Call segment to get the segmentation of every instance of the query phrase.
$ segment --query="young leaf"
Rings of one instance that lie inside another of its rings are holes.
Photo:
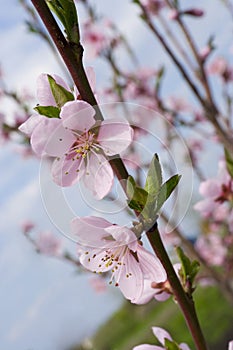
[[[226,148],[224,149],[225,153],[225,158],[228,172],[232,179],[233,177],[233,155],[231,155],[229,151]]]
[[[56,102],[57,106],[61,108],[66,102],[74,100],[74,97],[72,93],[67,90],[62,86],[56,83],[55,79],[52,76],[48,75],[48,79],[52,93]]]
[[[162,171],[158,156],[159,155],[155,154],[150,164],[146,180],[145,189],[148,193],[151,196],[156,197],[161,187],[162,183]]]
[[[59,19],[63,25],[67,36],[68,41],[77,44],[79,44],[80,37],[78,23],[77,13],[74,1],[72,0],[46,0],[47,3],[49,7],[55,14]]]
[[[45,116],[49,118],[59,118],[60,113],[60,109],[58,107],[52,106],[37,106],[33,109],[36,111],[41,115]]]
[[[156,212],[158,212],[161,208],[162,206],[165,202],[170,196],[178,184],[180,180],[181,176],[176,174],[166,181],[161,187],[159,192],[157,196],[157,201]]]
[[[126,192],[129,199],[128,204],[129,207],[134,210],[141,212],[145,206],[147,200],[148,194],[145,190],[141,188],[136,185],[135,181],[132,176],[129,176],[127,180],[126,188]]]
[[[187,292],[192,292],[193,290],[193,284],[197,274],[199,272],[200,266],[199,262],[196,260],[191,261],[188,257],[184,252],[181,247],[177,247],[176,250],[176,251],[181,263],[181,276],[184,287],[187,286],[188,288]]]

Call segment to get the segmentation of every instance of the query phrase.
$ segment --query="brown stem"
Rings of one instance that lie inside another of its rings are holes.
[[[77,87],[82,98],[84,100],[94,107],[96,111],[96,120],[102,120],[104,119],[91,88],[84,69],[82,61],[83,52],[83,48],[80,43],[76,48],[68,42],[65,38],[44,0],[31,0],[36,9],[55,44],[67,67],[74,82]],[[122,179],[128,179],[128,173],[121,159],[116,156],[110,160],[110,164],[112,167],[114,172],[119,180],[124,187]]]
[[[82,63],[82,52],[83,50],[81,46],[73,47],[67,42],[56,23],[44,0],[31,0],[48,30],[64,61],[83,99],[93,106],[98,106],[89,84]],[[147,234],[148,238],[152,246],[162,263],[167,272],[168,278],[176,298],[185,316],[188,325],[192,334],[198,350],[207,350],[197,317],[192,299],[188,299],[178,279],[160,238],[157,228],[157,224],[155,224],[152,231],[151,229]],[[117,158],[118,159],[110,159],[110,163],[116,175],[125,189],[125,181],[121,181],[127,178],[128,174],[121,159]],[[101,121],[103,118],[99,107],[97,107],[98,117]]]
[[[154,251],[160,260],[164,267],[167,273],[167,277],[172,289],[174,295],[176,299],[179,304],[185,318],[188,326],[193,337],[197,350],[207,350],[207,346],[203,335],[200,326],[195,309],[194,303],[192,297],[191,297],[185,293],[175,272],[168,255],[165,249],[163,244],[158,230],[157,223],[147,232],[147,236]]]

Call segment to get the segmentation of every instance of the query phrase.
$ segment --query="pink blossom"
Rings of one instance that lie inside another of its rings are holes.
[[[35,226],[36,225],[32,222],[30,221],[26,221],[22,223],[22,229],[24,234],[28,234]]]
[[[132,349],[134,350],[166,350],[165,345],[165,339],[167,339],[171,341],[173,341],[170,334],[165,330],[163,328],[157,327],[152,327],[152,330],[155,336],[159,342],[162,346],[163,347],[159,346],[146,344],[142,344],[137,346]],[[179,346],[180,350],[190,350],[189,346],[187,344],[183,343],[182,342]]]
[[[233,350],[233,340],[229,342],[228,346],[228,350]]]
[[[107,288],[106,281],[100,276],[94,276],[94,277],[92,276],[89,281],[89,282],[91,286],[94,290],[95,292],[100,293],[106,292]]]
[[[95,109],[86,102],[79,100],[66,102],[61,108],[60,118],[49,118],[42,115],[33,115],[24,123],[20,126],[20,130],[31,137],[31,144],[32,148],[37,155],[55,157],[52,167],[52,173],[53,179],[59,186],[70,186],[82,179],[86,187],[90,189],[96,198],[101,199],[110,191],[112,186],[114,177],[112,169],[106,157],[120,153],[126,149],[132,140],[132,129],[126,121],[120,121],[110,120],[101,122],[98,128],[98,134],[93,128],[97,125],[94,117],[95,113]],[[55,101],[48,87],[48,82],[43,75],[39,81],[38,96],[43,105],[54,105]],[[57,81],[61,84],[63,82]]]
[[[158,14],[165,6],[165,5],[164,1],[160,0],[142,0],[141,2],[147,11],[154,15],[158,15]]]
[[[218,174],[217,178],[212,178],[205,181],[201,183],[199,190],[200,194],[206,198],[195,204],[194,208],[199,211],[203,217],[208,217],[212,216],[219,221],[226,219],[228,213],[228,209],[225,203],[232,197],[233,189],[233,184],[229,174],[228,174],[225,163],[224,161],[220,161],[219,164]]]
[[[197,242],[196,240],[195,247],[196,249],[209,265],[221,266],[223,263],[227,253],[227,248],[223,245],[223,241],[219,235],[214,233],[210,233],[209,235],[203,236],[198,237]]]
[[[56,238],[50,231],[44,231],[39,234],[38,237],[35,242],[36,246],[40,253],[47,255],[54,256],[60,255],[61,251],[61,241]]]
[[[89,270],[97,273],[101,273],[111,271],[112,275],[110,283],[115,279],[115,286],[118,286],[125,297],[133,303],[140,303],[141,298],[145,304],[149,300],[143,296],[145,289],[145,285],[149,280],[150,285],[153,281],[159,283],[166,280],[166,273],[157,257],[146,250],[138,241],[135,234],[128,228],[112,224],[104,219],[92,216],[93,217],[75,218],[71,223],[71,231],[76,238],[78,243],[78,248],[80,259],[80,263]],[[149,299],[153,298],[152,294]]]
[[[220,75],[225,82],[232,81],[233,79],[233,68],[229,66],[229,65],[225,58],[221,57],[216,57],[211,63],[208,68],[208,72],[211,74],[215,74]]]

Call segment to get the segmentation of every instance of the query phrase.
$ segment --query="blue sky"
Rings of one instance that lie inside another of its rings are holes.
[[[122,299],[114,288],[110,288],[108,294],[96,295],[90,287],[87,276],[76,276],[73,267],[56,260],[36,254],[30,244],[20,232],[20,224],[25,220],[30,218],[43,228],[55,228],[46,212],[42,202],[39,182],[40,164],[36,159],[23,160],[15,150],[15,145],[11,144],[7,146],[2,146],[0,152],[1,179],[0,186],[0,274],[1,278],[0,299],[1,320],[0,325],[0,349],[15,350],[35,350],[39,349],[48,350],[61,350],[83,338],[95,330],[99,322],[105,319],[120,303]],[[41,72],[61,73],[57,63],[45,44],[40,41],[37,37],[26,32],[24,23],[25,15],[17,1],[9,0],[6,7],[5,1],[0,0],[0,34],[1,52],[0,61],[9,87],[19,90],[27,86],[34,94],[36,78]],[[126,33],[132,45],[137,51],[142,62],[151,66],[159,62],[169,62],[156,44],[150,48],[151,54],[144,54],[149,51],[147,41],[150,36],[136,16],[137,10],[129,1],[117,0],[117,7],[115,1],[99,0],[96,4],[98,10],[104,10],[112,19],[117,20],[122,32]],[[232,34],[232,30],[228,15],[221,8],[218,1],[209,0],[205,1],[191,1],[189,2],[206,8],[210,13],[202,23],[192,21],[198,39],[204,44],[206,28],[211,32],[211,28],[217,32],[217,42],[220,48],[228,55],[230,51],[229,46],[229,39]],[[96,68],[97,76],[97,86],[101,86],[107,76],[103,70],[103,64],[87,59],[86,65],[91,64]],[[170,90],[176,87],[175,77],[176,73],[170,69]],[[3,103],[0,108],[11,113],[11,106]],[[80,215],[84,215],[83,209],[79,209]],[[179,90],[185,90],[184,86],[180,85]],[[122,63],[128,61],[122,56]],[[59,232],[55,230],[55,234],[61,236]]]

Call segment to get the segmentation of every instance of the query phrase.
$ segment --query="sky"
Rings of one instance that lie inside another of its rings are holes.
[[[43,229],[49,228],[66,243],[66,239],[59,231],[66,231],[65,227],[60,230],[55,229],[52,213],[47,211],[42,201],[46,200],[46,189],[43,185],[43,179],[46,175],[46,171],[37,159],[23,159],[16,150],[16,144],[1,146],[0,155],[1,179],[0,184],[0,274],[1,278],[0,299],[0,348],[10,350],[35,350],[39,349],[48,350],[64,350],[94,332],[99,324],[105,320],[123,301],[116,289],[110,287],[107,293],[97,295],[90,286],[89,280],[90,275],[77,275],[73,266],[64,263],[55,259],[36,254],[31,245],[21,233],[20,226],[24,221],[30,219]],[[6,7],[5,1],[0,0],[0,41],[1,45],[0,62],[9,89],[16,89],[20,91],[26,88],[33,94],[35,90],[37,76],[43,72],[63,74],[56,61],[44,43],[35,36],[27,33],[24,22],[26,17],[24,12],[16,0],[9,0]],[[161,62],[169,62],[157,45],[148,48],[147,33],[145,28],[139,20],[136,9],[129,1],[123,0],[114,1],[104,0],[99,0],[95,3],[98,11],[104,10],[112,19],[117,21],[122,32],[126,34],[131,44],[138,51],[140,61],[146,66]],[[225,11],[219,7],[219,2],[211,0],[202,1],[198,0],[189,2],[208,9],[210,15],[205,18],[202,25],[193,21],[193,27],[198,38],[203,46],[205,42],[205,28],[216,30],[217,34],[216,44],[229,55],[229,38],[232,34],[229,18]],[[101,87],[107,77],[102,63],[94,61],[86,56],[86,65],[94,65],[97,76],[97,87]],[[59,191],[50,183],[50,198],[63,197],[66,203],[71,204],[69,193]],[[170,69],[170,86],[167,90],[176,88],[175,72]],[[88,215],[88,202],[85,208],[80,204],[77,209],[78,215]],[[10,118],[11,106],[3,103],[0,108],[8,111]],[[129,64],[127,60],[123,55],[122,63]],[[64,209],[60,204],[58,211]],[[74,214],[68,210],[68,216]],[[178,86],[181,91],[185,86]],[[218,24],[227,22],[224,26]],[[149,50],[150,54],[144,54]]]

